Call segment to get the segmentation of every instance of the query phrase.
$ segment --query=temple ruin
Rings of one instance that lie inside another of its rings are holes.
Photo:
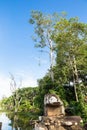
[[[45,94],[44,101],[44,114],[43,116],[39,116],[39,117],[38,121],[35,122],[35,126],[34,130],[83,130],[83,129],[80,124],[82,123],[82,120],[80,116],[70,116],[66,115],[65,110],[63,103],[59,97],[60,96],[58,96],[54,94],[47,94],[46,96]]]

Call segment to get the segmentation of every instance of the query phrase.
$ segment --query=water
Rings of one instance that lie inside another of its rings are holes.
[[[1,130],[32,130],[32,126],[29,125],[29,117],[27,118],[28,122],[26,122],[26,118],[22,117],[21,118],[18,118],[18,115],[15,115],[13,116],[11,115],[11,113],[9,114],[9,116],[7,116],[7,114],[6,113],[2,113],[0,114],[0,122],[2,122],[2,129]],[[9,117],[9,118],[8,117]]]
[[[0,118],[0,122],[2,122],[2,130],[12,130],[12,128],[9,124],[11,123],[11,122],[8,117],[7,117],[5,113],[1,113]],[[15,128],[13,129],[14,130],[15,130]]]

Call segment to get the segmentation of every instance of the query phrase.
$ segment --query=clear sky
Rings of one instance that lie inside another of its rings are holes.
[[[34,10],[38,10],[44,13],[52,13],[56,12],[60,13],[63,11],[67,12],[67,16],[69,17],[73,17],[78,16],[81,22],[83,22],[87,23],[87,0],[0,0],[0,98],[5,95],[7,96],[11,93],[10,88],[10,77],[9,72],[13,74],[16,79],[16,81],[22,80],[22,86],[36,86],[37,84],[37,79],[42,78],[45,74],[47,71],[49,67],[49,60],[47,55],[46,54],[42,54],[35,48],[34,47],[34,43],[31,37],[34,34],[32,25],[28,23],[30,16],[31,11]],[[39,66],[39,62],[40,60],[40,64]]]

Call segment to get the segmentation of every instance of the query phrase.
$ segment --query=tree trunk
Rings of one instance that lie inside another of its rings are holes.
[[[74,56],[73,59],[73,78],[74,86],[75,96],[77,103],[79,101],[78,98],[78,96],[76,88],[76,83],[78,83],[78,73],[76,64],[76,60]]]

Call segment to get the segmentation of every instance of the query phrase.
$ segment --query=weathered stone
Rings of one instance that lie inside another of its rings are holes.
[[[55,130],[66,130],[64,127],[60,126]]]
[[[38,124],[37,122],[35,125],[35,130],[48,130],[46,126],[40,123]]]
[[[61,101],[59,97],[53,94],[47,94],[46,96],[45,94],[44,101],[44,112],[45,116],[56,116],[65,115],[63,102]]]
[[[45,123],[44,122],[45,126],[49,126],[51,124],[49,123]]]
[[[79,116],[66,116],[64,111],[65,111],[63,103],[60,99],[60,98],[53,94],[47,94],[46,96],[45,94],[44,101],[44,116],[39,116],[39,120],[35,123],[35,130],[83,130],[83,129],[80,125],[80,124],[82,121],[81,117]],[[87,130],[86,127],[87,125],[85,125],[84,128],[84,130]]]
[[[50,123],[53,124],[54,124],[54,120],[51,120]]]
[[[74,125],[72,127],[71,125],[71,130],[83,130],[81,126],[77,125],[78,126]]]
[[[47,128],[50,130],[55,130],[57,129],[53,126],[55,125],[51,125]]]
[[[72,122],[72,124],[77,125],[83,122],[82,121],[82,120],[80,116],[65,116],[63,121],[66,122]]]
[[[55,126],[61,126],[61,122],[59,120],[55,120]]]
[[[70,121],[67,121],[60,123],[64,126],[72,126],[74,124]]]

